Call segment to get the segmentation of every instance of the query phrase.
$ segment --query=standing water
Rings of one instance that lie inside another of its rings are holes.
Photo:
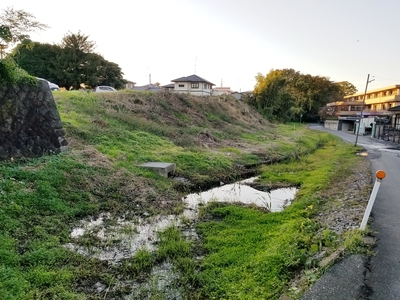
[[[87,256],[95,257],[101,260],[106,260],[114,263],[126,258],[133,257],[138,250],[143,249],[150,251],[154,251],[156,242],[158,241],[158,232],[162,231],[171,226],[181,226],[181,216],[175,215],[161,215],[144,218],[139,218],[135,221],[128,221],[121,218],[113,226],[107,225],[107,220],[111,218],[108,214],[101,214],[98,219],[82,220],[80,226],[73,229],[70,236],[73,240],[77,241],[85,235],[96,236],[98,243],[96,246],[87,247],[79,245],[79,243],[68,243],[65,247]],[[282,211],[293,200],[298,189],[296,188],[282,188],[274,190],[270,192],[263,192],[255,189],[248,185],[256,180],[257,176],[233,184],[229,184],[214,188],[205,192],[190,194],[182,199],[186,204],[186,208],[183,213],[184,218],[194,221],[198,219],[199,206],[204,205],[212,201],[235,203],[252,204],[266,209],[272,212]],[[196,236],[195,232],[187,231],[188,236]]]
[[[253,177],[248,179],[237,182],[238,183],[224,185],[201,193],[191,194],[184,198],[187,205],[187,208],[184,213],[185,217],[192,219],[196,219],[197,217],[199,205],[204,205],[211,201],[222,202],[250,204],[265,208],[272,212],[277,212],[282,211],[285,207],[291,203],[299,189],[293,187],[276,189],[269,192],[258,191],[247,184],[254,182],[259,177]]]

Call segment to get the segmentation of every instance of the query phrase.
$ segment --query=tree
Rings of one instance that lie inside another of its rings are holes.
[[[337,84],[341,90],[343,94],[343,96],[352,95],[358,92],[357,88],[354,85],[347,81],[341,81],[343,82],[338,82]]]
[[[35,43],[33,48],[30,52],[19,44],[14,52],[14,58],[20,66],[35,76],[44,78],[68,89],[79,89],[82,85],[92,87],[99,85],[109,85],[118,89],[123,87],[125,83],[121,69],[117,64],[105,60],[101,55],[91,52],[85,51],[93,51],[95,43],[90,41],[88,36],[79,33],[75,34],[65,35],[60,45],[55,45]]]
[[[58,55],[60,55],[61,49],[58,45],[42,44],[34,41],[32,49],[28,49],[22,46],[23,45],[18,45],[14,50],[14,59],[18,64],[20,66],[34,76],[44,78],[52,82],[59,82],[56,71],[55,62]]]
[[[13,8],[7,7],[9,8],[4,9],[2,14],[0,16],[0,44],[5,45],[4,49],[18,42],[30,48],[32,45],[29,34],[27,33],[33,32],[37,30],[42,30],[49,27],[46,25],[41,23],[34,20],[35,18],[33,15],[23,10],[16,10]],[[1,58],[3,58],[3,52],[1,52]]]
[[[89,41],[89,36],[82,35],[80,31],[79,30],[77,34],[71,33],[69,30],[68,32],[63,38],[61,42],[60,46],[65,49],[72,49],[77,52],[86,53],[93,53],[93,51],[96,47],[96,46],[95,42],[91,41]]]
[[[313,76],[309,74],[302,74],[292,69],[284,69],[282,70],[271,70],[265,77],[260,74],[256,76],[257,83],[254,90],[255,98],[252,103],[256,108],[270,119],[273,120],[285,121],[302,119],[306,121],[313,121],[319,118],[320,109],[330,102],[343,97],[343,91],[340,85],[330,81],[328,77],[317,76]]]
[[[259,111],[270,120],[284,121],[288,121],[292,118],[290,108],[293,106],[294,99],[288,88],[287,80],[281,70],[272,70],[264,77],[260,72],[256,77],[257,83],[254,90],[255,104]]]

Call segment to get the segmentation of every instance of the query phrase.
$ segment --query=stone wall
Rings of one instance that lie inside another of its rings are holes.
[[[67,146],[67,142],[58,111],[51,91],[47,82],[43,80],[39,80],[39,86],[25,85],[0,87],[0,160],[25,157],[29,158],[42,156],[42,155],[58,153]]]

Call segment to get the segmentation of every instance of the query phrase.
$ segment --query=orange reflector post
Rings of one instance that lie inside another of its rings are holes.
[[[365,211],[363,219],[361,223],[360,230],[365,230],[367,223],[369,217],[378,191],[382,180],[386,175],[384,171],[382,170],[378,170],[376,173],[377,180],[376,178],[375,183],[367,205],[366,211]]]
[[[383,170],[378,170],[376,173],[376,177],[379,179],[381,179],[385,178],[386,174]]]

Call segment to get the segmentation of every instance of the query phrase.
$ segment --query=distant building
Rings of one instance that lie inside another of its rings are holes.
[[[242,93],[236,92],[232,92],[231,95],[232,96],[237,99],[240,100],[242,99],[243,95]]]
[[[148,85],[140,86],[136,86],[132,88],[132,90],[143,91],[147,91],[158,92],[163,91],[163,88],[157,85],[153,84],[146,84]]]
[[[207,96],[212,94],[212,88],[215,84],[212,83],[196,75],[190,75],[192,76],[183,77],[172,80],[171,80],[174,84],[174,92],[179,93],[187,93],[200,96]]]
[[[362,113],[363,119],[361,129],[364,125],[367,128],[371,126],[371,121],[376,117],[379,119],[385,116],[392,116],[391,121],[392,126],[400,129],[400,118],[396,118],[396,107],[400,105],[400,85],[394,85],[368,91],[364,100],[364,92],[346,96],[340,100],[326,104],[324,111],[324,116],[327,120],[325,121],[326,125],[332,126],[338,130],[354,130],[356,124]]]
[[[230,95],[232,92],[230,88],[231,87],[215,87],[213,90],[212,94],[216,96],[221,95]]]
[[[171,83],[172,84],[169,84],[162,86],[163,89],[169,91],[174,91],[175,84]]]
[[[132,81],[127,81],[126,85],[125,83],[125,88],[128,89],[132,89],[135,85],[136,83]]]

